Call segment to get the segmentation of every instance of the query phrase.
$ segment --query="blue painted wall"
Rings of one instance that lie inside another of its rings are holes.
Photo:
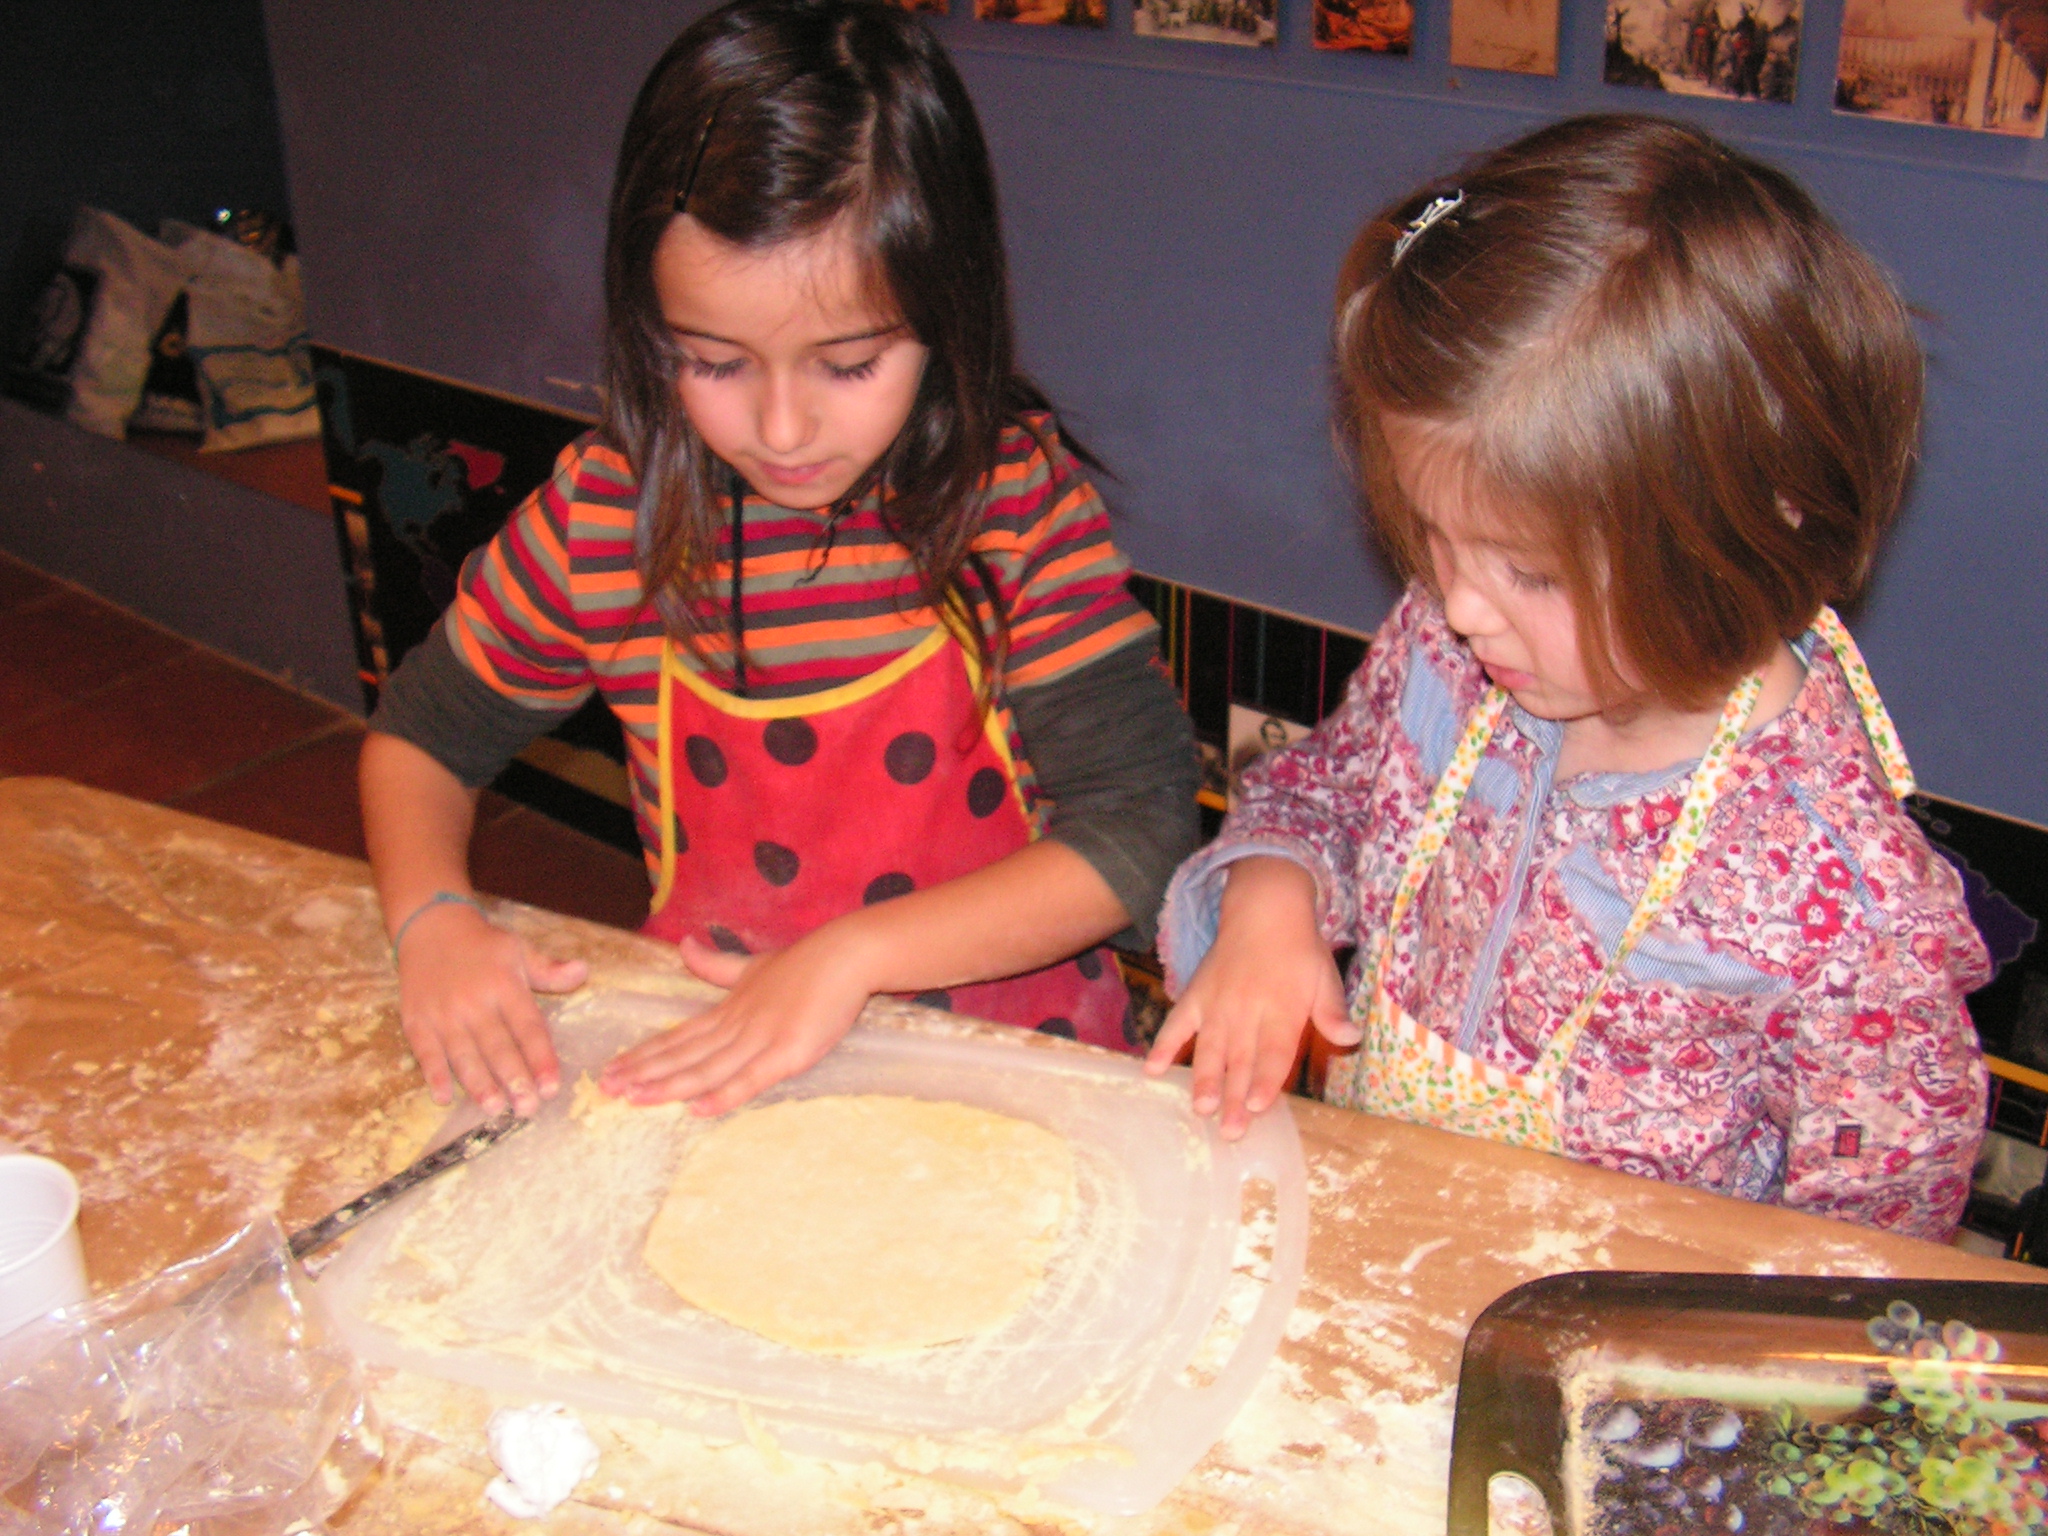
[[[1308,45],[1306,0],[1283,0],[1278,49],[1233,49],[1132,36],[1128,0],[1112,0],[1107,33],[980,24],[961,14],[937,22],[982,110],[1001,178],[1026,360],[1121,479],[1111,488],[1126,548],[1145,571],[1357,629],[1377,623],[1392,590],[1362,538],[1326,438],[1327,304],[1340,252],[1364,214],[1424,176],[1554,116],[1590,109],[1669,110],[1786,166],[1891,268],[1927,315],[1933,384],[1925,463],[1909,512],[1856,627],[1931,792],[2048,823],[2048,387],[2048,313],[2038,296],[2048,245],[2048,150],[2038,143],[1835,116],[1829,109],[1839,0],[1810,0],[1797,103],[1789,107],[1680,99],[1599,84],[1602,6],[1570,3],[1555,81],[1449,68],[1446,0],[1422,0],[1410,58],[1317,54]],[[699,10],[616,0],[567,10],[542,0],[416,8],[394,0],[266,0],[284,136],[317,340],[557,406],[591,409],[603,206],[617,134],[637,83],[672,33]]]

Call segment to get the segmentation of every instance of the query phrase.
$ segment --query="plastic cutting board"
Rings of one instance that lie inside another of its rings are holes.
[[[644,1266],[640,1247],[684,1145],[709,1122],[636,1110],[579,1122],[564,1095],[543,1108],[540,1123],[449,1178],[415,1192],[363,1226],[318,1281],[361,1357],[494,1391],[658,1420],[722,1439],[764,1430],[798,1453],[881,1460],[995,1487],[1033,1482],[1049,1496],[1114,1515],[1155,1505],[1225,1431],[1275,1350],[1303,1275],[1307,1214],[1300,1142],[1283,1102],[1233,1145],[1189,1113],[1185,1071],[1149,1080],[1133,1060],[1004,1042],[858,1028],[818,1066],[762,1098],[887,1093],[966,1103],[1038,1123],[1067,1137],[1076,1151],[1080,1196],[1044,1282],[1019,1317],[976,1339],[892,1357],[821,1357],[775,1344],[687,1306]],[[683,1011],[675,998],[614,992],[573,999],[555,1021],[567,1082]],[[442,1140],[476,1119],[473,1109],[444,1126]]]

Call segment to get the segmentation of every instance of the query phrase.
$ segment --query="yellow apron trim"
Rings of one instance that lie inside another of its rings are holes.
[[[1008,713],[1007,705],[999,705],[984,712],[982,718],[984,736],[1001,763],[1009,793],[1025,823],[1028,840],[1036,842],[1041,833],[1023,798],[1017,767],[1004,721]],[[958,643],[970,690],[978,698],[981,691],[983,675],[974,646],[961,627],[972,622],[971,617],[961,612],[957,592],[943,616],[944,627]]]
[[[1841,665],[1867,732],[1895,797],[1902,799],[1916,791],[1917,783],[1896,728],[1876,688],[1860,649],[1833,608],[1824,605],[1812,626],[1816,634],[1828,643]]]
[[[1396,931],[1441,851],[1507,702],[1502,690],[1491,689],[1472,716],[1432,797],[1399,882],[1376,956],[1369,991],[1362,991],[1352,1006],[1364,1038],[1346,1077],[1333,1077],[1334,1099],[1373,1112],[1544,1151],[1561,1152],[1559,1084],[1562,1072],[1610,980],[1675,894],[1698,852],[1708,816],[1720,795],[1736,748],[1761,695],[1761,672],[1750,674],[1729,694],[1708,749],[1696,766],[1675,825],[1608,963],[1574,1011],[1543,1049],[1528,1074],[1516,1074],[1484,1063],[1428,1030],[1395,1002],[1388,986]]]
[[[896,683],[937,654],[950,641],[958,643],[971,690],[979,693],[981,673],[972,647],[959,641],[955,620],[950,616],[919,644],[871,674],[823,692],[778,699],[746,699],[715,686],[683,664],[672,640],[664,642],[657,693],[660,864],[650,911],[661,912],[673,890],[676,856],[673,775],[672,688],[678,681],[711,707],[736,718],[763,720],[818,715],[865,700]],[[1031,841],[1040,836],[1023,800],[1014,758],[1003,723],[1004,710],[990,709],[983,717],[983,732],[1002,765],[1010,795],[1023,816]]]
[[[1718,801],[1736,748],[1762,694],[1762,671],[1748,675],[1728,697],[1709,748],[1695,768],[1679,814],[1612,957],[1565,1027],[1556,1033],[1528,1076],[1547,1092],[1552,1090],[1604,991],[1642,937],[1664,911],[1690,871],[1704,837],[1708,817]]]
[[[659,868],[655,891],[650,903],[650,913],[659,913],[665,907],[674,883],[676,854],[675,837],[675,818],[671,810],[673,802],[673,733],[670,727],[672,697],[669,658],[674,642],[664,639],[662,664],[658,673],[657,714],[657,748],[658,766],[656,815],[660,841]]]
[[[710,707],[738,719],[767,720],[817,715],[867,699],[903,678],[935,653],[952,637],[946,626],[938,626],[921,642],[873,673],[821,692],[776,699],[745,698],[721,689],[685,666],[672,640],[664,643],[662,664],[663,684],[666,688],[672,675]]]
[[[942,625],[918,644],[873,673],[819,693],[773,699],[746,699],[714,685],[685,665],[673,640],[664,640],[658,690],[658,716],[661,867],[651,910],[661,911],[673,888],[675,864],[672,716],[673,686],[679,682],[714,710],[740,719],[769,720],[821,714],[865,700],[896,682],[937,653],[952,636]]]

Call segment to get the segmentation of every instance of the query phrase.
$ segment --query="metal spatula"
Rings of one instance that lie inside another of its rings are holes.
[[[311,1225],[291,1235],[287,1245],[293,1258],[301,1260],[322,1248],[395,1199],[444,1171],[468,1162],[499,1141],[531,1123],[531,1119],[509,1111],[428,1152],[390,1178]]]

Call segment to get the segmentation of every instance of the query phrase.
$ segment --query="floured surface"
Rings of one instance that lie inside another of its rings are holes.
[[[1489,1301],[1536,1275],[1580,1267],[2040,1280],[2048,1273],[1317,1106],[1298,1103],[1312,1218],[1307,1279],[1278,1353],[1226,1435],[1157,1511],[1124,1520],[1086,1515],[1026,1489],[1000,1496],[871,1464],[829,1463],[796,1454],[770,1436],[696,1434],[629,1416],[588,1416],[602,1455],[597,1474],[545,1523],[516,1523],[480,1501],[492,1470],[483,1443],[494,1394],[404,1371],[377,1371],[375,1393],[396,1447],[382,1477],[334,1524],[355,1536],[472,1531],[814,1533],[818,1536],[1103,1533],[1107,1536],[1441,1535],[1455,1376],[1466,1328]],[[143,1276],[224,1236],[271,1200],[281,1200],[287,1226],[315,1219],[409,1159],[432,1119],[397,1029],[393,978],[362,865],[51,780],[0,779],[0,1135],[67,1163],[82,1179],[87,1265],[100,1288]],[[590,957],[598,982],[703,997],[665,949],[632,936],[523,909],[493,910],[548,950]],[[868,1017],[943,1038],[976,1038],[985,1027],[881,1002]],[[1058,1056],[1063,1043],[1033,1036],[1026,1044]],[[632,1112],[595,1101],[585,1118]]]
[[[651,1269],[689,1303],[776,1342],[820,1353],[860,1354],[930,1347],[988,1332],[1014,1316],[1041,1281],[1075,1194],[1074,1158],[1067,1141],[1041,1127],[973,1106],[880,1095],[789,1100],[736,1115],[691,1145],[652,1224],[644,1254]]]
[[[0,779],[0,1137],[66,1163],[82,1184],[81,1234],[91,1281],[102,1291],[140,1278],[217,1243],[261,1213],[276,1213],[288,1230],[317,1219],[416,1158],[445,1115],[423,1089],[398,1024],[394,980],[376,901],[361,863],[50,779]],[[650,974],[673,956],[630,935],[582,924],[577,943],[602,974],[630,954]],[[496,919],[537,935],[547,916],[493,903]]]
[[[1308,1226],[1298,1143],[1286,1116],[1227,1147],[1188,1114],[1185,1086],[1092,1051],[1041,1057],[1015,1032],[965,1040],[869,1026],[856,1030],[818,1067],[774,1091],[781,1099],[718,1122],[612,1102],[580,1079],[567,1107],[364,1227],[320,1279],[348,1339],[366,1361],[714,1436],[762,1435],[805,1454],[881,1458],[900,1469],[1047,1489],[1102,1510],[1142,1507],[1164,1495],[1227,1428],[1280,1338],[1301,1273]],[[556,1020],[564,1060],[586,1068],[670,1017],[663,1002],[620,989],[574,999]],[[1273,1208],[1257,1236],[1271,1276],[1241,1308],[1227,1300],[1247,1178],[1266,1182]],[[649,1231],[677,1183],[702,1231],[649,1247]],[[1175,1379],[1221,1311],[1231,1312],[1229,1336],[1196,1384]],[[861,1205],[882,1214],[833,1254],[817,1240]],[[681,1277],[686,1301],[658,1272],[735,1239],[743,1246]],[[690,1166],[709,1147],[724,1170],[694,1181]],[[842,1308],[794,1321],[791,1298]],[[719,1312],[701,1309],[707,1274]],[[779,1304],[768,1292],[777,1276],[790,1282]]]

